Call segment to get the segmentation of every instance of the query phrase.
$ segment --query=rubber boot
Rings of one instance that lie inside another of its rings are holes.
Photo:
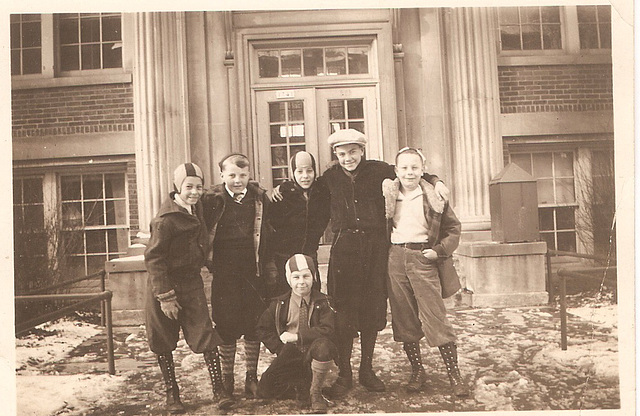
[[[418,342],[407,342],[403,344],[403,348],[406,353],[411,365],[412,371],[409,381],[408,381],[405,386],[406,391],[411,393],[418,392],[424,389],[426,382],[426,374],[421,361],[421,357],[420,346]]]
[[[322,394],[322,388],[328,373],[331,367],[331,361],[318,361],[314,359],[311,362],[312,378],[310,389],[311,413],[318,414],[323,414],[327,412],[327,403]]]
[[[385,391],[385,384],[377,377],[372,368],[372,363],[373,353],[377,336],[377,331],[363,331],[361,334],[361,362],[359,370],[359,381],[361,385],[371,392],[381,392]]]
[[[211,350],[213,351],[208,351],[203,354],[205,362],[207,366],[211,381],[214,402],[219,410],[226,410],[232,407],[235,402],[231,394],[226,389],[222,381],[222,377],[219,354],[217,350]]]
[[[438,347],[447,370],[450,382],[454,395],[458,397],[469,397],[469,388],[463,380],[462,380],[458,366],[457,353],[457,346],[453,341]]]
[[[334,383],[329,387],[322,390],[325,396],[331,399],[340,399],[346,396],[353,386],[353,379],[351,365],[351,359],[353,340],[351,337],[341,337],[336,340],[336,345],[338,352],[338,356],[336,360],[339,370],[338,376]]]
[[[165,385],[166,399],[166,409],[169,414],[180,414],[185,413],[186,410],[180,399],[179,393],[179,389],[175,375],[175,370],[172,352],[157,355],[157,360],[162,373]]]

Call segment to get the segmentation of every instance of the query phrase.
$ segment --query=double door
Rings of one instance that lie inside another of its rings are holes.
[[[326,141],[328,136],[339,129],[352,128],[362,132],[368,137],[366,156],[375,159],[381,159],[382,140],[379,134],[381,127],[375,86],[355,86],[353,87],[314,87],[256,91],[255,98],[258,168],[256,179],[265,187],[271,188],[276,186],[289,176],[288,160],[296,153],[303,150],[312,153],[317,159],[319,173],[323,172],[334,156]]]

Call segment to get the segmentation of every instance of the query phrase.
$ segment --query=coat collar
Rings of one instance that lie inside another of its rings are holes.
[[[400,183],[398,178],[393,180],[389,179],[384,179],[382,186],[383,194],[385,201],[385,217],[388,219],[392,219],[395,213],[396,201],[400,192]],[[420,185],[423,195],[426,196],[426,201],[431,209],[438,213],[443,213],[445,202],[436,195],[434,186],[423,179],[420,180]]]

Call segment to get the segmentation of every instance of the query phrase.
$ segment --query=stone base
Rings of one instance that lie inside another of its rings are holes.
[[[545,286],[545,254],[547,250],[545,242],[510,243],[500,243],[488,241],[461,243],[455,254],[458,262],[457,267],[463,286],[472,293],[463,293],[465,305],[478,307],[533,306],[543,304],[549,301]]]
[[[548,292],[530,292],[528,293],[489,294],[462,293],[462,303],[467,306],[472,307],[507,307],[530,306],[543,305],[548,303]]]
[[[113,326],[137,326],[145,324],[145,311],[142,309],[133,309],[131,310],[113,310],[112,312]]]

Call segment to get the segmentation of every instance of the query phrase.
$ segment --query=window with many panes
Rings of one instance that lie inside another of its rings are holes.
[[[122,50],[121,17],[119,13],[65,13],[58,16],[60,51],[60,66],[62,71],[86,70],[112,68],[122,68]]]
[[[610,6],[600,5],[594,5],[592,6],[577,6],[577,14],[579,27],[580,49],[611,49],[611,11]]]
[[[524,153],[514,153],[510,155],[511,162],[516,163],[535,178],[537,182],[538,206],[540,235],[547,243],[549,249],[576,252],[576,230],[575,211],[577,206],[575,194],[574,165],[574,153],[570,151],[556,151],[554,152]]]
[[[550,50],[562,48],[562,36],[561,31],[560,8],[556,6],[550,6],[548,7],[511,7],[499,8],[498,12],[499,16],[500,36],[502,51],[523,50]]]
[[[42,71],[42,42],[41,19],[40,14],[12,14],[10,17],[10,33],[11,55],[11,75],[19,75],[40,74]]]
[[[271,164],[273,183],[274,187],[278,185],[284,180],[288,178],[288,162],[293,155],[300,151],[305,150],[305,135],[304,100],[292,100],[290,101],[273,102],[269,103],[270,141],[271,151]]]
[[[258,74],[260,78],[283,78],[317,76],[335,76],[365,74],[369,74],[369,46],[351,45],[353,46],[339,46],[296,48],[262,49],[257,51],[258,67]]]
[[[32,265],[33,259],[38,259],[38,267],[46,269],[54,266],[63,269],[66,279],[87,275],[102,269],[105,261],[124,255],[129,244],[129,224],[127,210],[128,202],[125,173],[116,171],[105,173],[48,173],[39,177],[14,178],[14,209],[15,267],[18,272],[33,274]]]

